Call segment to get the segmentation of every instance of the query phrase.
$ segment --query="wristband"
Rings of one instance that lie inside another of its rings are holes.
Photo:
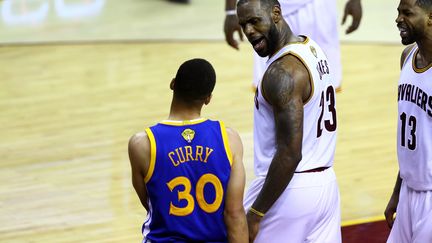
[[[261,212],[260,212],[255,209],[251,207],[250,207],[249,211],[261,217],[263,217],[265,214]]]
[[[225,12],[227,17],[228,16],[237,15],[236,10],[234,9],[230,10],[226,10]]]

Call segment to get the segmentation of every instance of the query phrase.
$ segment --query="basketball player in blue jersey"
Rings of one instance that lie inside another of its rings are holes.
[[[402,44],[409,45],[403,52],[401,58],[401,72],[398,84],[398,118],[397,141],[397,151],[399,167],[399,172],[393,192],[385,211],[385,216],[391,231],[387,243],[421,243],[432,242],[432,0],[401,0],[398,9],[398,14],[396,21],[400,34]]]
[[[171,107],[168,119],[132,136],[129,142],[129,154],[132,171],[132,182],[141,202],[148,214],[143,226],[144,242],[176,242],[180,243],[193,242],[234,242],[245,243],[248,239],[246,218],[242,203],[245,183],[245,174],[242,162],[243,150],[242,143],[238,134],[232,129],[225,127],[224,122],[205,119],[200,116],[203,105],[207,105],[210,101],[216,78],[215,71],[210,63],[202,59],[193,59],[182,63],[170,85],[173,92]]]
[[[283,18],[279,2],[275,0],[240,0],[237,4],[237,14],[240,26],[254,49],[261,57],[269,57],[262,80],[258,84],[255,97],[254,120],[254,168],[256,176],[246,194],[244,205],[248,211],[247,216],[250,241],[255,243],[306,242],[322,243],[326,242],[337,243],[341,241],[339,191],[334,170],[332,168],[336,144],[337,120],[333,70],[326,56],[318,44],[308,37],[295,35]]]

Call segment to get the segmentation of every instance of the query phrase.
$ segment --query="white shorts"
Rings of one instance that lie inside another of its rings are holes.
[[[399,197],[399,202],[397,208],[396,218],[389,236],[387,243],[427,243],[432,242],[432,191],[416,191],[410,188],[402,181]]]
[[[262,219],[255,243],[284,242],[294,242],[337,243],[341,243],[340,208],[340,200],[338,187],[333,167],[321,172],[301,173],[295,173],[289,185]],[[244,206],[247,211],[254,202],[264,183],[265,177],[258,177],[252,183],[245,197]]]
[[[317,42],[324,52],[329,60],[331,69],[334,77],[334,86],[336,89],[341,87],[342,72],[339,37],[338,30],[337,5],[335,0],[314,0],[299,9],[287,15],[284,14],[284,9],[282,9],[283,16],[291,28],[294,34],[299,35],[305,35]],[[266,64],[265,63],[268,58],[262,58],[254,51],[254,78],[253,83],[255,87],[261,79],[264,73]]]

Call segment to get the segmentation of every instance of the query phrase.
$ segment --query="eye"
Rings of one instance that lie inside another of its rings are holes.
[[[253,18],[249,20],[249,24],[250,23],[253,25],[255,25],[259,23],[260,21],[261,20],[257,18]]]
[[[408,10],[404,10],[402,13],[407,16],[411,16],[413,13],[412,12]]]

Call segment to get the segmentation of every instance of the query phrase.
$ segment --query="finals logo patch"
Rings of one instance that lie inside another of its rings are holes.
[[[313,55],[317,58],[317,54],[316,49],[312,46],[310,46],[310,49]]]
[[[188,142],[191,143],[191,141],[194,139],[195,133],[196,132],[190,129],[186,129],[181,133],[183,134],[181,134],[184,139]]]

